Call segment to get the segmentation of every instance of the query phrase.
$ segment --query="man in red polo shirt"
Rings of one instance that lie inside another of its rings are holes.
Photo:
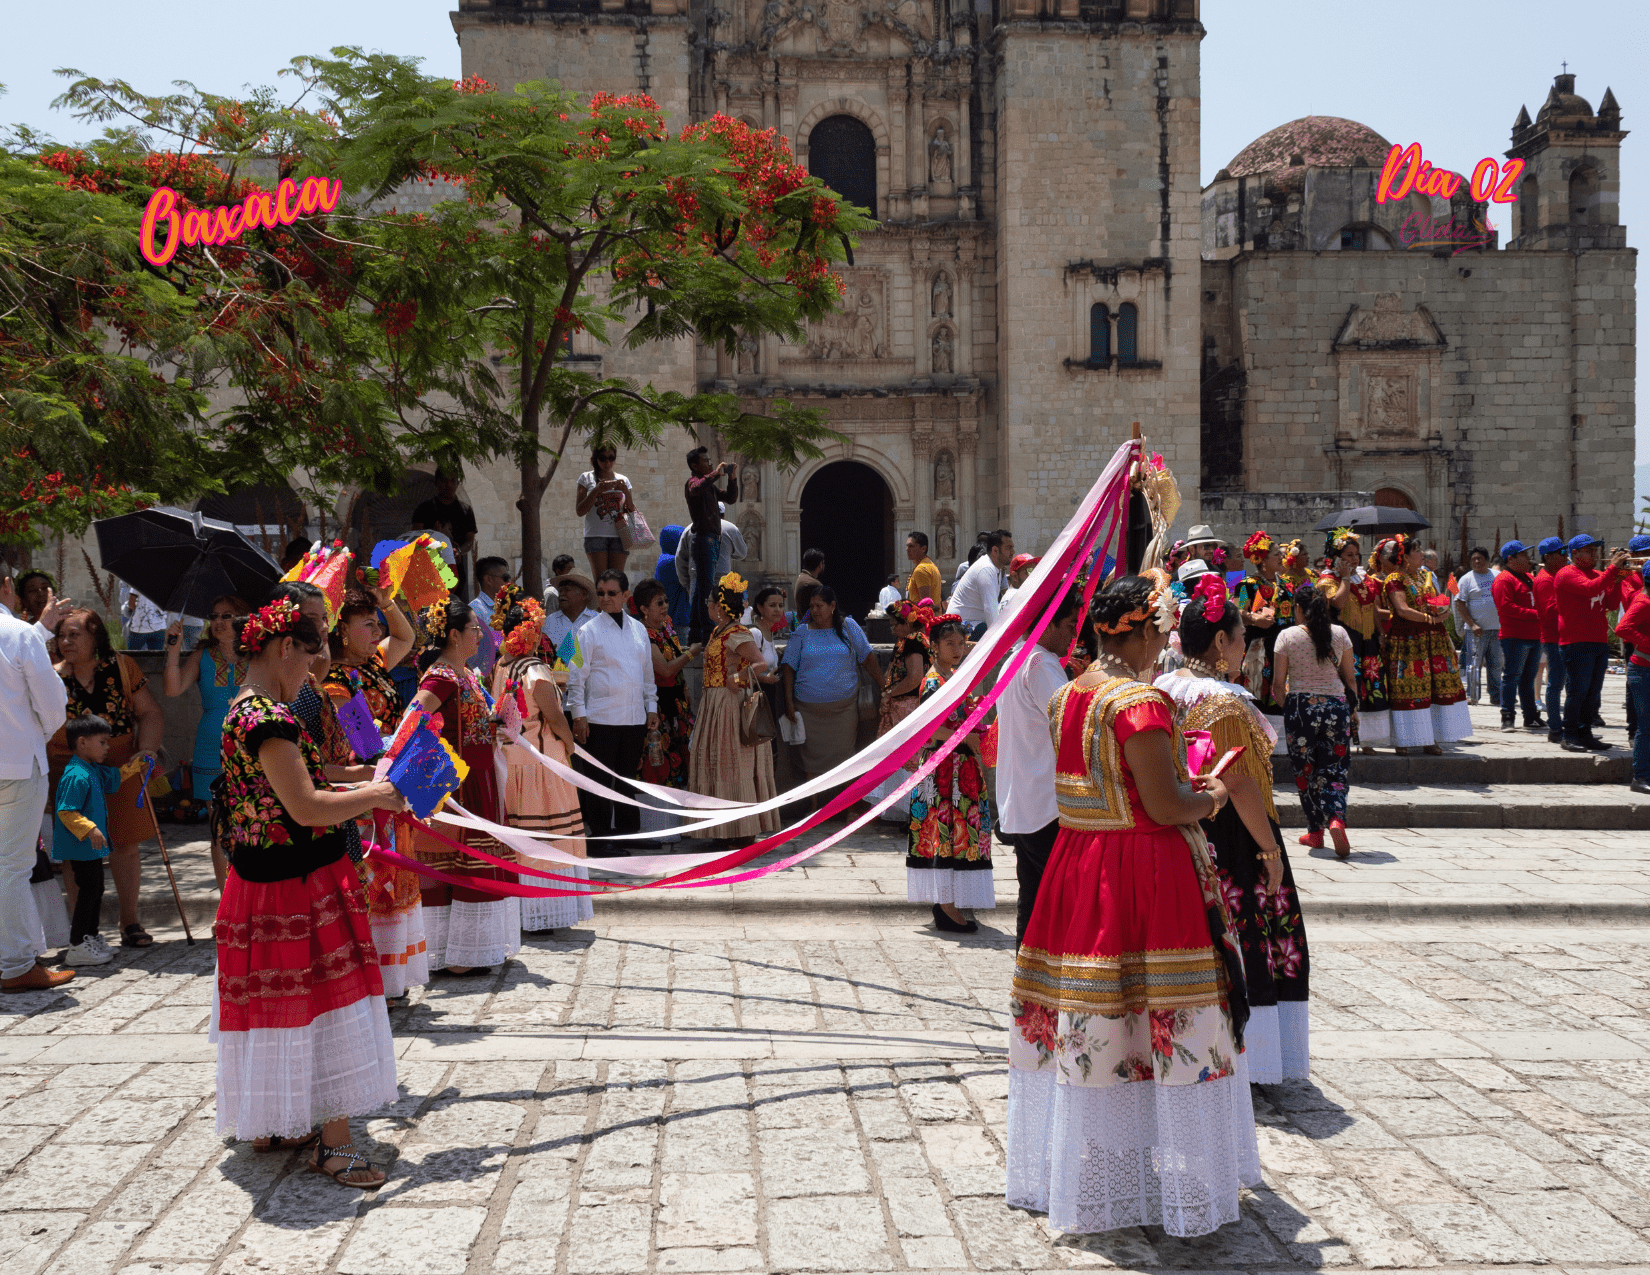
[[[1625,620],[1626,614],[1639,594],[1645,591],[1645,584],[1641,571],[1631,568],[1623,582],[1621,620]],[[1631,559],[1642,562],[1650,553],[1650,535],[1638,534],[1629,539],[1627,548]],[[1626,699],[1627,727],[1630,745],[1636,740],[1638,721],[1637,704],[1630,687]],[[1637,645],[1631,637],[1623,634],[1620,619],[1616,630],[1623,646],[1623,658],[1628,661],[1630,672]],[[1650,657],[1650,647],[1646,647],[1646,655]]]
[[[1568,546],[1572,562],[1557,573],[1555,584],[1560,645],[1565,665],[1568,688],[1565,703],[1563,748],[1568,751],[1606,750],[1611,746],[1596,737],[1591,729],[1598,714],[1608,657],[1608,612],[1621,607],[1622,581],[1627,571],[1628,552],[1618,548],[1605,571],[1597,570],[1598,548],[1602,542],[1585,533],[1572,537]]]
[[[1567,550],[1563,540],[1555,536],[1542,539],[1537,548],[1543,567],[1531,577],[1538,613],[1542,650],[1547,662],[1547,678],[1545,690],[1548,742],[1559,745],[1563,742],[1562,723],[1562,696],[1565,685],[1565,670],[1559,641],[1556,590],[1556,575],[1567,563]]]
[[[1500,622],[1499,639],[1502,656],[1502,678],[1499,694],[1502,731],[1515,731],[1515,689],[1522,702],[1525,729],[1545,727],[1536,702],[1534,685],[1539,666],[1541,643],[1541,625],[1533,585],[1529,550],[1518,540],[1502,544],[1500,552],[1503,568],[1490,587],[1495,609]]]
[[[1650,590],[1644,586],[1650,582],[1650,563],[1632,578],[1640,586],[1633,591],[1618,622],[1617,632],[1624,644],[1631,644],[1634,652],[1628,661],[1626,678],[1630,703],[1636,703],[1639,721],[1650,715]],[[1633,751],[1633,776],[1630,786],[1632,793],[1650,796],[1650,726],[1636,736]]]

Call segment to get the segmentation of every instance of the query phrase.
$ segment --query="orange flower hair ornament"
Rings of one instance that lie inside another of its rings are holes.
[[[281,636],[291,632],[302,617],[301,609],[289,598],[283,597],[261,608],[246,619],[240,637],[240,644],[250,657],[258,655],[271,638]]]
[[[1263,530],[1257,530],[1244,542],[1243,551],[1245,558],[1257,563],[1263,562],[1270,552],[1274,545],[1273,539]]]
[[[501,645],[502,653],[511,658],[517,658],[539,651],[543,638],[542,626],[545,618],[542,606],[535,600],[529,597],[523,597],[511,605],[518,606],[523,617],[522,621],[509,631]],[[495,608],[495,616],[504,612],[507,608]]]
[[[1285,568],[1291,571],[1303,570],[1308,564],[1307,555],[1301,540],[1297,539],[1284,546],[1283,564]]]

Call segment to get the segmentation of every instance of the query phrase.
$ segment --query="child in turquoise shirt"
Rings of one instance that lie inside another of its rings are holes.
[[[147,755],[136,756],[120,770],[102,764],[108,752],[112,733],[109,723],[93,714],[67,722],[64,732],[74,752],[59,781],[56,794],[52,857],[67,864],[79,890],[71,922],[71,944],[65,962],[71,966],[105,965],[115,958],[98,933],[104,885],[103,859],[108,856],[106,796],[118,790],[124,778],[147,765]]]

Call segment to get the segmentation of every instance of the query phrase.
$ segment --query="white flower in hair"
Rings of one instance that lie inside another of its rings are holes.
[[[1170,588],[1164,587],[1156,594],[1154,620],[1160,633],[1169,633],[1175,629],[1178,616],[1175,596]]]

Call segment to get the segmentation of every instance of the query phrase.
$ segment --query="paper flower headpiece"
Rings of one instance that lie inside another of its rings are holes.
[[[1201,606],[1203,618],[1210,623],[1218,623],[1224,614],[1228,593],[1224,579],[1217,573],[1211,572],[1198,578],[1191,591],[1192,599],[1190,606]]]
[[[1248,559],[1258,563],[1264,561],[1273,547],[1275,541],[1263,530],[1257,530],[1245,542],[1243,548],[1244,556]]]
[[[501,649],[507,657],[516,658],[532,653],[540,649],[543,637],[542,626],[545,618],[543,608],[536,600],[529,597],[522,597],[511,604],[519,608],[522,619],[504,638]],[[509,608],[500,605],[495,608],[495,618],[508,613]]]
[[[494,631],[505,632],[506,618],[512,606],[522,605],[525,597],[525,591],[515,584],[506,584],[494,598],[494,606],[490,619],[490,626]]]
[[[1290,571],[1297,571],[1305,568],[1307,564],[1307,556],[1302,541],[1298,538],[1284,546],[1283,557],[1283,566]]]
[[[282,597],[261,608],[248,617],[241,632],[240,641],[242,647],[250,657],[258,655],[270,639],[291,632],[302,617],[300,609],[290,598]]]
[[[1355,546],[1359,543],[1359,536],[1348,527],[1335,527],[1326,533],[1324,552],[1325,556],[1332,559],[1339,556],[1349,542]]]
[[[717,598],[723,607],[731,612],[741,603],[749,584],[735,571],[730,570],[717,581]]]

